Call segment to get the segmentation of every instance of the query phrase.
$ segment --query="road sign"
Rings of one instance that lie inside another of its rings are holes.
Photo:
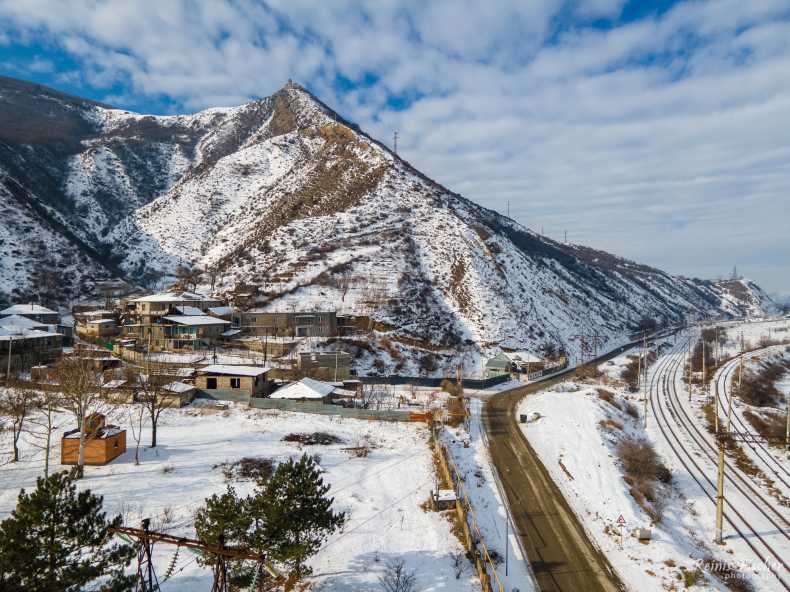
[[[626,523],[626,521],[622,514],[618,517],[617,522],[617,524],[621,526],[624,526]]]

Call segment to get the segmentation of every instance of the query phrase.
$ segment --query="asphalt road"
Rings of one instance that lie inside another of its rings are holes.
[[[516,405],[526,394],[543,389],[565,377],[531,385],[488,398],[482,412],[482,421],[487,434],[491,456],[500,476],[512,512],[518,535],[521,539],[541,591],[546,592],[616,592],[625,589],[605,557],[592,546],[578,520],[516,423],[515,414]]]

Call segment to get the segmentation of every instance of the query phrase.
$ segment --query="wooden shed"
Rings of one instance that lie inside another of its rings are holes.
[[[114,425],[105,424],[105,417],[101,414],[94,414],[85,418],[86,438],[84,453],[84,464],[89,465],[104,465],[115,459],[126,451],[126,431]],[[80,429],[78,428],[64,433],[61,442],[61,464],[76,465],[79,458]]]

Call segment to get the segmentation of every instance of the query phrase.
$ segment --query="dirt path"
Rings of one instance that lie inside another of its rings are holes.
[[[488,437],[490,453],[499,474],[512,511],[517,530],[532,566],[533,571],[542,592],[614,592],[625,589],[605,557],[592,546],[578,520],[516,423],[515,412],[518,401],[531,392],[543,389],[564,378],[528,386],[488,398],[483,408],[482,421]]]

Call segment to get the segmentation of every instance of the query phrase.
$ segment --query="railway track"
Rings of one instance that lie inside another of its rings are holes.
[[[669,354],[660,359],[658,365],[651,375],[648,387],[649,399],[654,419],[662,435],[677,459],[708,499],[714,504],[716,500],[716,483],[707,475],[715,473],[717,450],[709,436],[703,433],[689,415],[680,400],[677,390],[678,372],[682,370],[682,350],[686,346],[682,343]],[[724,518],[755,555],[773,574],[784,589],[790,591],[788,580],[789,568],[782,553],[766,537],[775,535],[782,539],[788,539],[788,521],[773,505],[768,503],[742,474],[728,463],[725,477],[728,484],[728,501],[724,513]],[[748,508],[756,510],[760,520],[745,517]],[[713,466],[703,467],[707,460]]]
[[[719,371],[714,378],[714,387],[716,402],[720,409],[721,417],[727,418],[729,400],[733,397],[731,386],[732,382],[731,378],[739,365],[740,355],[727,362]],[[759,441],[745,440],[746,445],[753,451],[754,455],[763,464],[767,474],[771,474],[787,488],[790,488],[790,472],[776,456],[771,452],[769,448]],[[751,431],[737,412],[733,411],[731,415],[731,427],[734,432],[745,434]]]

